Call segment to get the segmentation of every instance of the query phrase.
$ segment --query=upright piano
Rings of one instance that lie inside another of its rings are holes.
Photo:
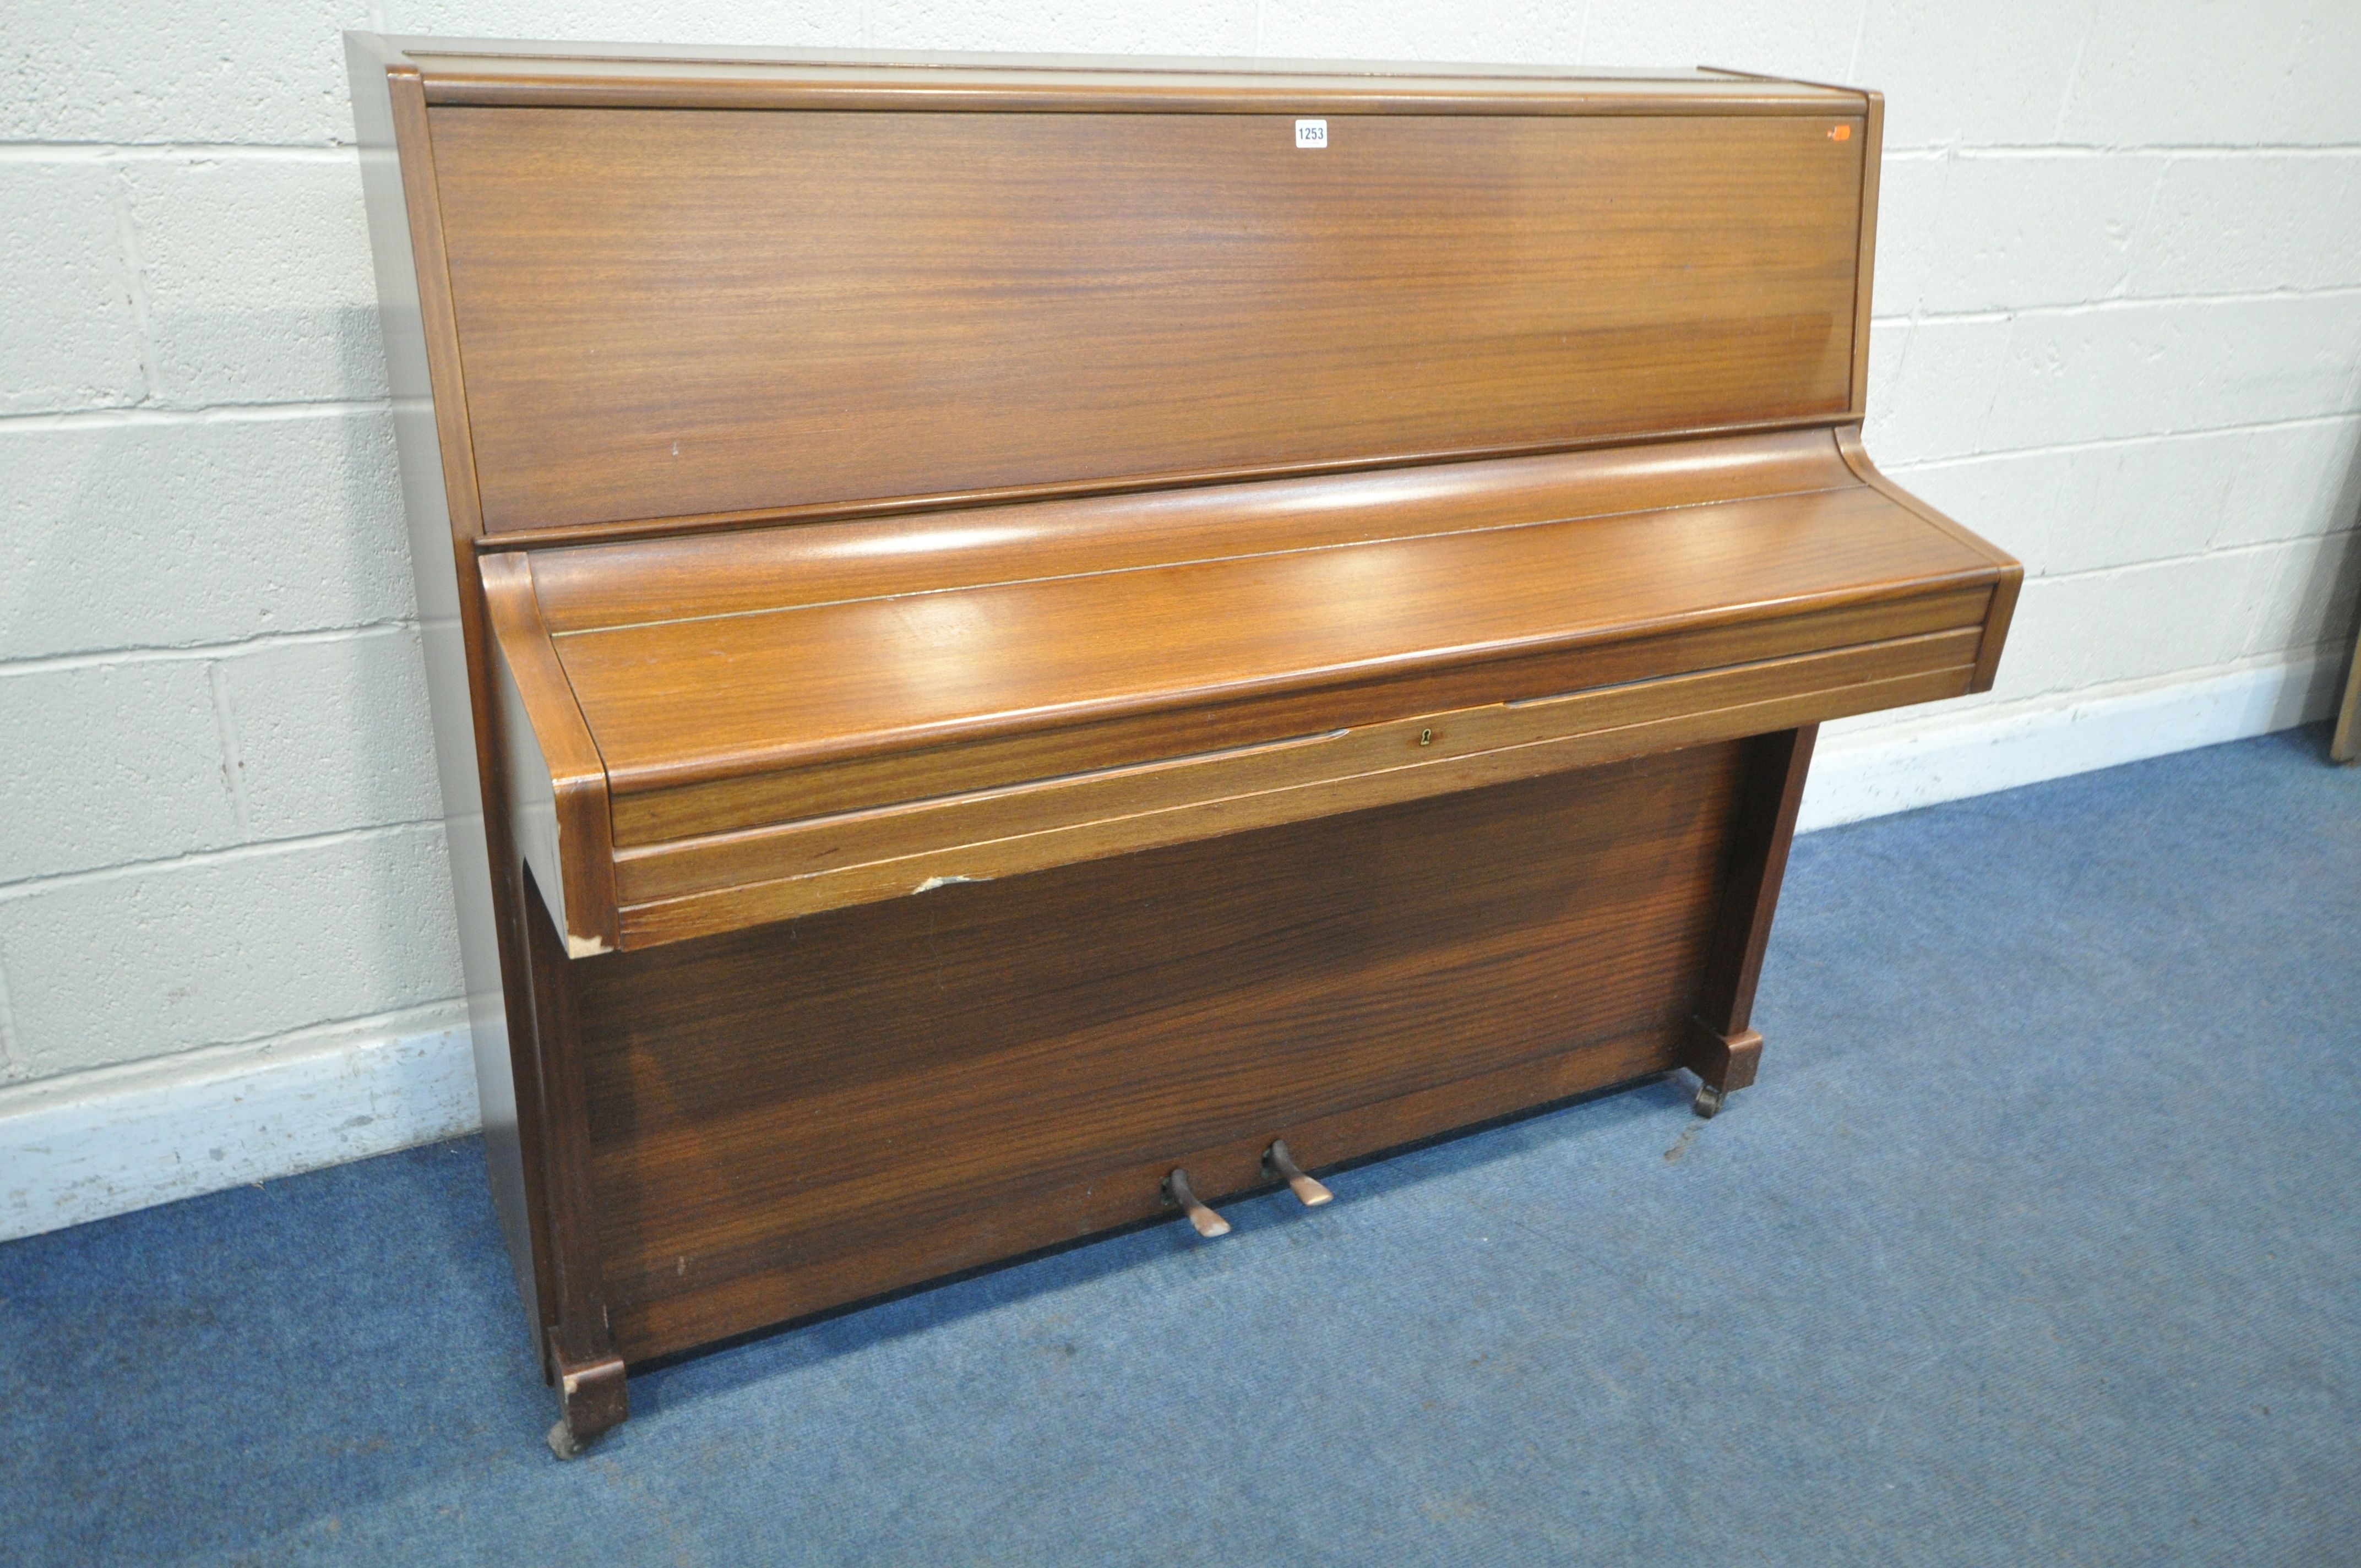
[[[1219,1234],[1224,1199],[1281,1183],[1322,1201],[1321,1174],[1414,1141],[1680,1069],[1708,1114],[1758,1070],[1750,1010],[1817,724],[1990,686],[2022,574],[2015,562],[1883,478],[1861,449],[1882,104],[1876,93],[1728,73],[865,55],[483,44],[350,35],[349,47],[494,1188],[569,1452],[625,1417],[630,1365],[1163,1215]]]

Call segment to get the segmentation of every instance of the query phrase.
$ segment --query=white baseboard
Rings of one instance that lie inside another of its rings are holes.
[[[2323,652],[2208,676],[2089,696],[2015,703],[2002,708],[1826,735],[1815,755],[1797,825],[1802,832],[2276,731],[2328,716],[2334,707],[2344,669],[2341,657]]]
[[[0,1088],[0,1240],[29,1235],[159,1203],[359,1158],[476,1130],[478,1116],[467,1026],[412,1015],[382,1021],[357,1036],[350,1025],[260,1047],[241,1047]],[[2273,731],[2325,716],[2335,703],[2342,662],[2326,653],[2199,679],[1828,736],[1816,757],[1799,826],[1807,830]]]
[[[349,1027],[312,1032],[312,1037],[192,1054],[0,1089],[0,1241],[34,1234],[145,1207],[372,1156],[476,1130],[478,1115],[468,1031],[463,1023],[421,1029],[424,1018],[379,1021],[393,1027],[357,1037]]]

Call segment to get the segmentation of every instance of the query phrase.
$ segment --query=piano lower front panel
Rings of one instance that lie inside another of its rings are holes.
[[[1302,1163],[1317,1168],[1675,1066],[1722,907],[1748,747],[1730,740],[833,911],[750,931],[577,963],[575,970],[607,1308],[620,1354],[639,1361],[1159,1215],[1161,1178],[1178,1164],[1213,1198],[1265,1185],[1260,1151],[1283,1135]]]

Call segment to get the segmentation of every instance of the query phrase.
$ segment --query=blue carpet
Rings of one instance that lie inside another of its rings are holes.
[[[2361,773],[2326,767],[2320,733],[2302,730],[1817,834],[1798,844],[1756,1019],[1769,1041],[1763,1082],[1704,1124],[1671,1080],[1345,1174],[1322,1212],[1280,1197],[1235,1207],[1238,1234],[1210,1246],[1169,1224],[636,1377],[631,1424],[568,1466],[541,1446],[554,1407],[535,1376],[471,1141],[426,1148],[0,1246],[0,1557],[19,1563],[2354,1563],[2361,1549]]]

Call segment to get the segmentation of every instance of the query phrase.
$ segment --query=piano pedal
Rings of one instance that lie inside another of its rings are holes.
[[[1324,1185],[1308,1175],[1296,1165],[1284,1140],[1275,1140],[1263,1156],[1264,1169],[1284,1179],[1294,1195],[1307,1207],[1316,1207],[1330,1202],[1334,1195]]]
[[[1700,1087],[1693,1102],[1693,1112],[1698,1118],[1710,1119],[1722,1109],[1726,1096],[1725,1091],[1709,1083],[1703,1083]]]
[[[1232,1227],[1217,1212],[1196,1197],[1191,1187],[1185,1168],[1175,1168],[1162,1184],[1165,1201],[1180,1207],[1200,1236],[1211,1239],[1227,1234]]]

